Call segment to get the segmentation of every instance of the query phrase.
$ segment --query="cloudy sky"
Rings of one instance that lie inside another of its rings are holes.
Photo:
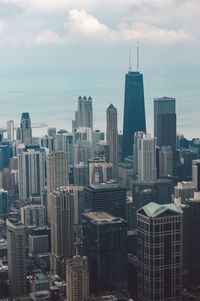
[[[69,92],[70,97],[78,97],[79,94],[90,93],[89,88],[90,86],[96,107],[96,118],[101,119],[104,113],[100,113],[102,105],[100,101],[103,97],[105,106],[114,101],[119,110],[119,127],[122,127],[124,75],[128,68],[128,54],[130,49],[132,53],[132,63],[134,69],[136,46],[138,40],[140,45],[140,69],[144,76],[145,94],[147,115],[150,131],[152,130],[152,106],[153,98],[167,95],[176,97],[180,130],[189,136],[198,135],[198,131],[194,132],[200,111],[199,107],[200,87],[199,89],[200,63],[199,55],[200,47],[200,0],[195,0],[0,0],[0,85],[4,90],[4,96],[9,86],[7,82],[7,88],[3,87],[3,79],[30,78],[29,85],[32,79],[50,77],[55,78],[66,77],[74,87]],[[49,88],[41,92],[51,93]],[[199,110],[192,110],[193,106],[197,106]],[[23,95],[23,85],[21,84],[21,92]]]

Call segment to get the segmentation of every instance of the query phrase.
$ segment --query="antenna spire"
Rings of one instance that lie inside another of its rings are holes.
[[[129,70],[130,72],[132,68],[131,63],[131,52],[129,48]]]
[[[137,71],[139,71],[139,42],[137,42]]]

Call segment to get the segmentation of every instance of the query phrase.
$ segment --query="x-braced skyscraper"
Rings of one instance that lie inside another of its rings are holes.
[[[146,132],[146,125],[145,112],[144,99],[143,78],[143,74],[137,71],[131,71],[131,67],[129,67],[129,70],[125,77],[125,87],[124,110],[123,133],[122,159],[133,154],[133,149],[134,135],[136,131],[141,131]]]

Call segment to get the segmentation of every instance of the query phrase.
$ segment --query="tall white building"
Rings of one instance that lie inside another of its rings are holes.
[[[7,135],[8,141],[13,141],[14,139],[14,122],[13,120],[9,120],[8,122],[7,120]]]
[[[47,199],[48,220],[50,223],[50,205],[51,207],[50,200],[50,194],[53,190],[58,189],[62,186],[67,186],[68,184],[68,176],[69,172],[68,163],[68,157],[66,153],[62,151],[58,151],[52,153],[47,156]]]
[[[42,149],[38,146],[26,146],[25,148],[21,148],[21,146],[18,150],[18,159],[19,193],[19,199],[22,200],[26,200],[30,198],[32,196],[40,196],[41,190],[42,190],[44,186],[45,172],[45,160],[46,154],[44,149]]]
[[[159,176],[161,177],[172,176],[173,172],[173,155],[171,146],[162,146],[160,151],[159,152]]]
[[[29,205],[27,205],[21,208],[21,219],[22,223],[26,226],[33,226],[42,227],[46,225],[46,217],[45,206],[41,205],[33,204]]]
[[[156,139],[152,138],[150,134],[146,134],[148,135],[143,135],[141,139],[138,139],[138,181],[148,181],[155,180],[157,175],[156,162],[156,148],[155,150],[156,144]]]

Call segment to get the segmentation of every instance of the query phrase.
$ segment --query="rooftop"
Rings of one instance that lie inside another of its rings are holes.
[[[121,188],[125,188],[126,186],[114,180],[109,180],[109,181],[102,183],[93,183],[88,187],[90,187],[94,189],[106,189]]]
[[[142,208],[149,217],[154,217],[167,210],[168,208],[170,211],[174,211],[176,213],[182,213],[182,212],[181,208],[177,205],[173,203],[169,204],[160,205],[156,203],[152,202]]]
[[[114,224],[123,222],[124,220],[120,218],[115,217],[108,213],[103,211],[101,212],[93,212],[83,213],[84,216],[89,218],[90,219],[96,224],[103,224],[110,223]]]

